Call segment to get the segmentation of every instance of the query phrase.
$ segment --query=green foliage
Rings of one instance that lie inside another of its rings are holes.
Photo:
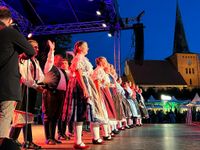
[[[49,52],[49,48],[47,44],[47,40],[49,40],[54,41],[56,45],[55,48],[55,54],[60,54],[64,57],[66,57],[66,51],[68,51],[72,49],[72,37],[71,35],[62,34],[58,35],[52,35],[38,36],[33,38],[38,42],[40,51],[38,57],[38,59],[40,62],[41,67],[43,68],[46,61],[48,52]]]
[[[66,51],[68,51],[72,49],[72,37],[73,36],[64,34],[60,34],[58,35],[48,35],[35,37],[35,38],[38,42],[40,46],[40,50],[43,51],[47,51],[48,53],[49,49],[49,47],[48,49],[46,42],[47,44],[47,40],[49,40],[54,41],[56,45],[55,49],[55,53],[58,54],[65,55]]]
[[[72,38],[71,35],[58,35],[54,37],[54,39],[56,43],[56,53],[60,54],[65,55],[66,51],[67,51],[71,50],[72,46],[71,43],[72,45],[71,41],[72,43],[71,38]]]

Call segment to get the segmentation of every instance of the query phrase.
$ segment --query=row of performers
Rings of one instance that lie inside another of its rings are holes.
[[[37,76],[37,65],[34,65],[33,60],[29,68],[34,83],[27,79],[28,73],[27,69],[28,61],[20,59],[20,71],[22,75],[22,81],[27,89],[28,86],[31,94],[31,89],[42,91],[42,111],[44,115],[43,119],[46,140],[46,144],[52,145],[61,143],[61,141],[55,139],[55,134],[57,122],[59,122],[58,125],[59,137],[64,137],[65,135],[67,125],[72,122],[74,126],[74,148],[83,149],[90,147],[85,145],[82,139],[82,134],[83,122],[90,122],[90,127],[93,136],[92,143],[95,144],[101,144],[106,140],[111,140],[113,135],[119,133],[119,129],[130,128],[136,125],[141,126],[142,124],[142,118],[148,118],[148,113],[146,109],[142,95],[141,96],[142,91],[135,85],[126,82],[122,84],[121,78],[117,78],[116,72],[112,64],[108,63],[105,57],[100,57],[96,58],[96,67],[94,70],[92,65],[89,61],[86,56],[89,50],[87,42],[81,41],[76,42],[74,46],[74,57],[68,66],[68,60],[59,55],[54,55],[55,44],[50,41],[48,41],[50,49],[44,69],[44,73],[40,70]],[[10,137],[14,139],[18,136],[20,129],[16,127],[12,127],[10,134]],[[31,97],[29,93],[29,104],[31,108],[33,99],[37,99],[32,96],[37,94],[33,92]],[[32,141],[31,128],[28,132],[28,141],[36,146]],[[18,105],[17,109],[24,110],[23,102]],[[100,135],[100,125],[103,129],[103,140]],[[36,76],[41,77],[39,80]],[[31,145],[26,145],[24,146],[28,147]],[[41,85],[42,82],[45,85]]]

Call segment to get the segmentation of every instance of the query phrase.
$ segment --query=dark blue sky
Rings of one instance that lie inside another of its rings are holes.
[[[146,12],[142,18],[142,24],[143,22],[145,27],[144,32],[144,59],[153,60],[163,60],[168,56],[172,54],[174,35],[175,22],[176,6],[176,0],[118,0],[120,14],[122,18],[129,17],[136,17],[140,12],[144,10]],[[189,46],[190,52],[200,53],[200,0],[179,0],[179,6],[181,13],[187,40]],[[73,43],[78,40],[84,40],[88,42],[90,50],[89,51],[88,57],[94,65],[94,59],[99,56],[104,56],[108,58],[109,62],[113,63],[113,44],[114,46],[113,38],[108,38],[105,32],[99,33],[93,33],[73,35]],[[122,65],[127,58],[133,58],[134,49],[132,46],[132,30],[128,30],[126,31],[121,31],[121,59]]]

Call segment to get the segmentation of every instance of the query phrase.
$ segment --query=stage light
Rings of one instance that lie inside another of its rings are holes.
[[[108,32],[108,37],[113,37],[115,33],[115,31],[114,27],[110,27],[109,31]]]
[[[107,27],[106,23],[102,23],[102,25],[105,29]]]
[[[29,33],[27,37],[30,39],[33,35],[32,33]]]
[[[97,9],[96,14],[99,16],[101,16],[101,12],[98,10]]]
[[[161,95],[161,99],[165,101],[171,100],[173,98],[171,96],[167,95]]]
[[[107,37],[112,37],[112,34],[110,33],[106,34],[109,36]]]

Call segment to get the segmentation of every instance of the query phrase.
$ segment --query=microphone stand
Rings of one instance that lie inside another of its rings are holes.
[[[28,134],[27,136],[28,132],[27,134],[28,130],[28,119],[29,115],[28,117],[28,111],[29,97],[29,89],[27,85],[26,94],[26,103],[25,118],[25,138],[24,136],[25,140],[25,150],[27,150],[26,144],[27,142],[27,138]],[[27,81],[29,81],[29,76],[30,78],[29,73],[30,59],[28,59],[27,62]]]

